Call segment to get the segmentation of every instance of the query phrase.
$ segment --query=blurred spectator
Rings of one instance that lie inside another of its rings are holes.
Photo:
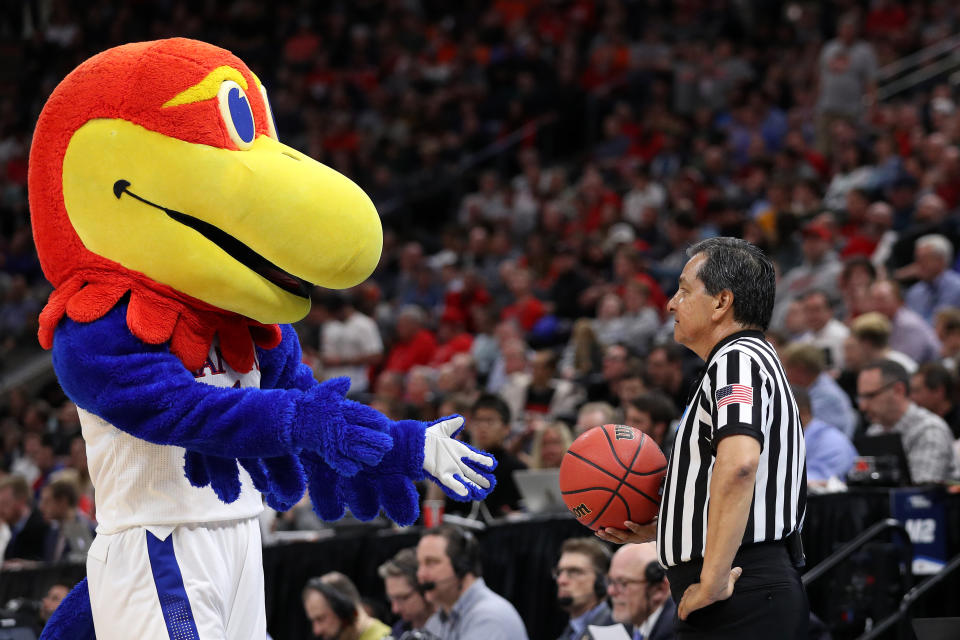
[[[810,289],[820,290],[831,299],[839,298],[838,279],[843,267],[833,249],[833,236],[831,230],[821,223],[807,225],[802,232],[803,241],[802,245],[803,263],[789,271],[778,283],[776,301],[772,323],[774,327],[782,327],[789,304]]]
[[[853,439],[857,426],[857,420],[849,397],[825,370],[825,358],[822,350],[810,344],[792,344],[783,351],[783,363],[789,382],[796,388],[802,389],[808,393],[812,409],[812,416],[835,427],[849,439]]]
[[[932,412],[944,420],[952,432],[955,439],[960,439],[960,406],[955,400],[958,391],[956,375],[941,364],[932,362],[921,365],[911,378],[910,383],[910,399],[921,407]]]
[[[42,489],[39,504],[39,509],[45,521],[50,527],[44,546],[44,561],[53,563],[62,561],[81,562],[85,560],[87,551],[93,539],[95,526],[78,508],[79,494],[75,474],[64,470]]]
[[[806,450],[807,474],[807,482],[815,484],[824,483],[832,477],[845,481],[847,472],[850,470],[857,455],[857,451],[847,436],[831,424],[814,417],[811,408],[811,398],[805,389],[796,386],[793,391],[797,405],[802,426]]]
[[[71,585],[60,583],[56,583],[51,585],[42,599],[39,616],[41,625],[46,623],[59,605],[61,601],[65,598],[71,589]]]
[[[486,394],[480,396],[472,407],[465,429],[472,445],[493,455],[499,461],[495,472],[496,486],[483,503],[493,517],[498,517],[519,509],[520,495],[513,478],[513,471],[526,468],[522,462],[506,451],[505,446],[510,430],[510,410],[506,403],[498,396]],[[461,513],[470,508],[470,503],[458,503],[447,500],[446,511],[452,513]]]
[[[569,616],[569,622],[557,640],[591,640],[592,636],[587,628],[591,625],[606,626],[613,624],[610,608],[606,600],[606,576],[609,570],[611,554],[607,547],[597,539],[587,538],[567,538],[561,548],[561,555],[552,573],[557,585],[557,601],[560,606]]]
[[[473,345],[473,336],[465,331],[466,318],[458,308],[447,306],[441,315],[437,332],[438,345],[431,364],[437,366],[449,362],[457,353],[470,353]]]
[[[840,287],[846,319],[852,319],[873,309],[869,298],[869,287],[877,279],[877,268],[867,259],[857,256],[845,260],[840,278]]]
[[[960,361],[960,309],[954,308],[946,308],[937,313],[934,319],[934,327],[941,344],[940,362],[951,371],[957,372]]]
[[[600,401],[601,402],[588,402],[581,406],[578,413],[575,429],[574,438],[578,437],[593,427],[616,423],[616,410],[608,403]]]
[[[353,582],[346,576],[338,572],[329,572],[320,577],[310,579],[303,590],[302,596],[305,613],[310,621],[313,634],[325,639],[354,638],[358,640],[379,640],[390,636],[390,628],[380,620],[370,617],[363,608],[360,594]]]
[[[843,369],[843,343],[850,332],[847,326],[835,318],[829,299],[824,292],[817,290],[812,290],[803,295],[801,300],[807,331],[797,338],[798,342],[811,344],[824,351],[827,369],[838,370]]]
[[[694,380],[684,372],[684,360],[687,354],[687,350],[679,344],[671,342],[654,347],[649,354],[646,363],[646,374],[651,386],[667,395],[672,401],[675,407],[687,407],[690,390]]]
[[[865,107],[872,105],[876,97],[876,75],[878,66],[875,53],[870,43],[858,39],[859,22],[856,14],[850,13],[843,16],[838,23],[836,38],[827,42],[820,53],[819,68],[816,130],[818,149],[825,154],[832,150],[832,125],[840,120],[859,125],[866,111]]]
[[[425,598],[438,609],[427,622],[425,630],[440,638],[462,638],[466,640],[482,640],[493,638],[527,639],[526,627],[511,603],[487,587],[483,579],[478,544],[472,534],[448,524],[423,530],[417,546],[417,580],[424,587]]]
[[[511,377],[501,390],[499,394],[507,404],[514,419],[513,430],[522,430],[533,415],[538,415],[548,420],[574,416],[577,408],[583,401],[584,392],[575,383],[556,377],[556,357],[551,350],[542,350],[535,353],[531,360],[530,373],[522,372]]]
[[[25,479],[17,475],[10,475],[0,480],[0,516],[10,529],[10,539],[6,546],[3,557],[5,561],[14,560],[26,560],[41,561],[44,556],[44,545],[49,529],[40,511],[32,507],[33,494]]]
[[[930,411],[919,406],[910,400],[908,372],[899,364],[890,360],[879,360],[867,365],[860,371],[857,384],[858,402],[871,423],[866,433],[867,437],[888,433],[900,433],[912,480],[916,484],[947,482],[952,477],[954,470],[953,434],[943,419]]]
[[[577,256],[572,247],[566,243],[558,243],[553,249],[554,258],[552,266],[554,277],[552,284],[546,293],[546,300],[550,302],[550,307],[553,313],[561,318],[572,320],[584,315],[584,310],[580,303],[581,294],[589,287],[589,282],[579,268]]]
[[[671,596],[668,581],[658,563],[655,543],[625,544],[613,555],[607,581],[607,592],[611,600],[613,620],[632,628],[633,638],[643,638],[649,640],[673,640],[676,607]]]
[[[910,375],[916,370],[917,364],[914,360],[905,354],[890,348],[889,341],[892,328],[890,321],[884,315],[876,312],[862,314],[851,322],[851,333],[855,341],[855,349],[857,353],[854,359],[861,365],[875,360],[888,359],[899,363]],[[851,361],[851,346],[848,341],[845,345],[845,360],[850,367]],[[857,368],[856,364],[852,367]]]
[[[383,355],[383,345],[377,325],[372,319],[355,309],[351,294],[332,292],[325,299],[325,305],[331,317],[322,327],[323,342],[322,357],[325,379],[341,376],[349,377],[351,382],[350,393],[363,393],[369,389],[369,369],[379,363]]]
[[[560,369],[565,378],[578,380],[583,380],[593,371],[598,369],[602,360],[602,347],[596,337],[592,321],[586,318],[580,318],[574,323],[570,340],[564,349],[561,359]]]
[[[405,631],[422,629],[434,611],[434,606],[425,599],[417,578],[417,561],[415,548],[406,548],[400,550],[389,560],[380,565],[377,572],[384,582],[385,594],[391,606],[392,613],[400,618],[392,628],[391,635],[398,640]]]
[[[524,268],[518,268],[512,274],[507,283],[509,289],[512,296],[512,302],[501,311],[501,319],[506,320],[515,319],[525,331],[531,331],[545,313],[545,306],[534,294],[532,288],[532,278],[529,270]]]
[[[567,424],[561,421],[546,422],[538,421],[538,428],[534,429],[529,456],[524,460],[530,469],[558,469],[564,456],[572,443],[573,438],[570,429]]]
[[[937,234],[921,236],[916,242],[915,252],[916,275],[919,280],[909,288],[905,297],[906,306],[930,322],[936,313],[946,307],[960,307],[960,274],[948,269],[953,260],[954,249],[947,237]]]
[[[658,391],[653,391],[641,395],[625,405],[624,423],[641,430],[654,440],[665,456],[669,457],[673,444],[675,435],[674,422],[680,418],[678,411],[668,396]]]
[[[913,310],[905,306],[899,285],[894,281],[880,280],[873,283],[868,291],[873,308],[885,316],[891,322],[891,333],[889,339],[890,348],[905,354],[919,364],[938,359],[941,347],[940,343],[932,326]]]
[[[404,374],[416,365],[428,365],[434,357],[436,350],[436,341],[434,336],[425,326],[426,317],[422,309],[416,306],[406,306],[400,312],[397,319],[396,332],[396,339],[387,356],[384,368],[389,371],[396,371]]]
[[[626,347],[620,344],[613,344],[606,347],[603,356],[601,374],[593,378],[587,385],[587,399],[592,402],[602,401],[615,406],[619,405],[619,397],[617,391],[618,384],[624,377],[628,370],[628,363],[629,353]]]
[[[949,211],[947,205],[939,195],[927,192],[916,200],[916,207],[909,225],[903,230],[891,250],[891,257],[886,265],[896,279],[911,282],[916,279],[932,282],[941,271],[951,266],[954,249],[960,242],[956,219],[948,215]],[[922,265],[916,253],[918,240],[930,235],[943,236],[947,242],[939,241],[933,245],[932,254],[938,254],[946,260],[946,265],[940,267],[936,255],[925,254]],[[950,283],[947,295],[956,296],[956,281]]]

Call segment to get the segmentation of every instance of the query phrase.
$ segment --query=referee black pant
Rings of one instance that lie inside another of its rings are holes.
[[[749,639],[806,640],[809,616],[809,603],[798,573],[792,564],[786,546],[781,542],[743,546],[737,553],[732,566],[742,566],[743,573],[736,583],[732,597],[691,613],[686,621],[675,619],[675,632],[677,640],[728,639],[744,640]],[[679,605],[684,592],[689,585],[700,581],[702,561],[694,561],[670,568],[667,572],[674,601]]]

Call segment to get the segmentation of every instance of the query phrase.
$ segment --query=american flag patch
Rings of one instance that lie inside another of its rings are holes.
[[[753,390],[750,386],[739,384],[732,384],[721,388],[716,391],[715,396],[718,409],[732,403],[739,403],[753,406]]]

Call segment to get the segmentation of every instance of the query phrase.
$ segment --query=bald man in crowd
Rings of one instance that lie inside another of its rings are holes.
[[[655,542],[639,544],[625,544],[613,555],[607,581],[607,592],[611,600],[613,621],[632,627],[631,640],[670,640],[674,638],[674,622],[676,607],[670,593],[669,583],[662,568],[658,563]]]

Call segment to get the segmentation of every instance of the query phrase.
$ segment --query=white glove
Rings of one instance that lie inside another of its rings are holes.
[[[491,456],[477,451],[468,445],[452,438],[463,426],[463,417],[457,416],[432,425],[425,430],[424,455],[423,469],[439,484],[450,497],[461,500],[482,500],[492,490],[493,480],[492,472],[496,465],[496,460]]]

